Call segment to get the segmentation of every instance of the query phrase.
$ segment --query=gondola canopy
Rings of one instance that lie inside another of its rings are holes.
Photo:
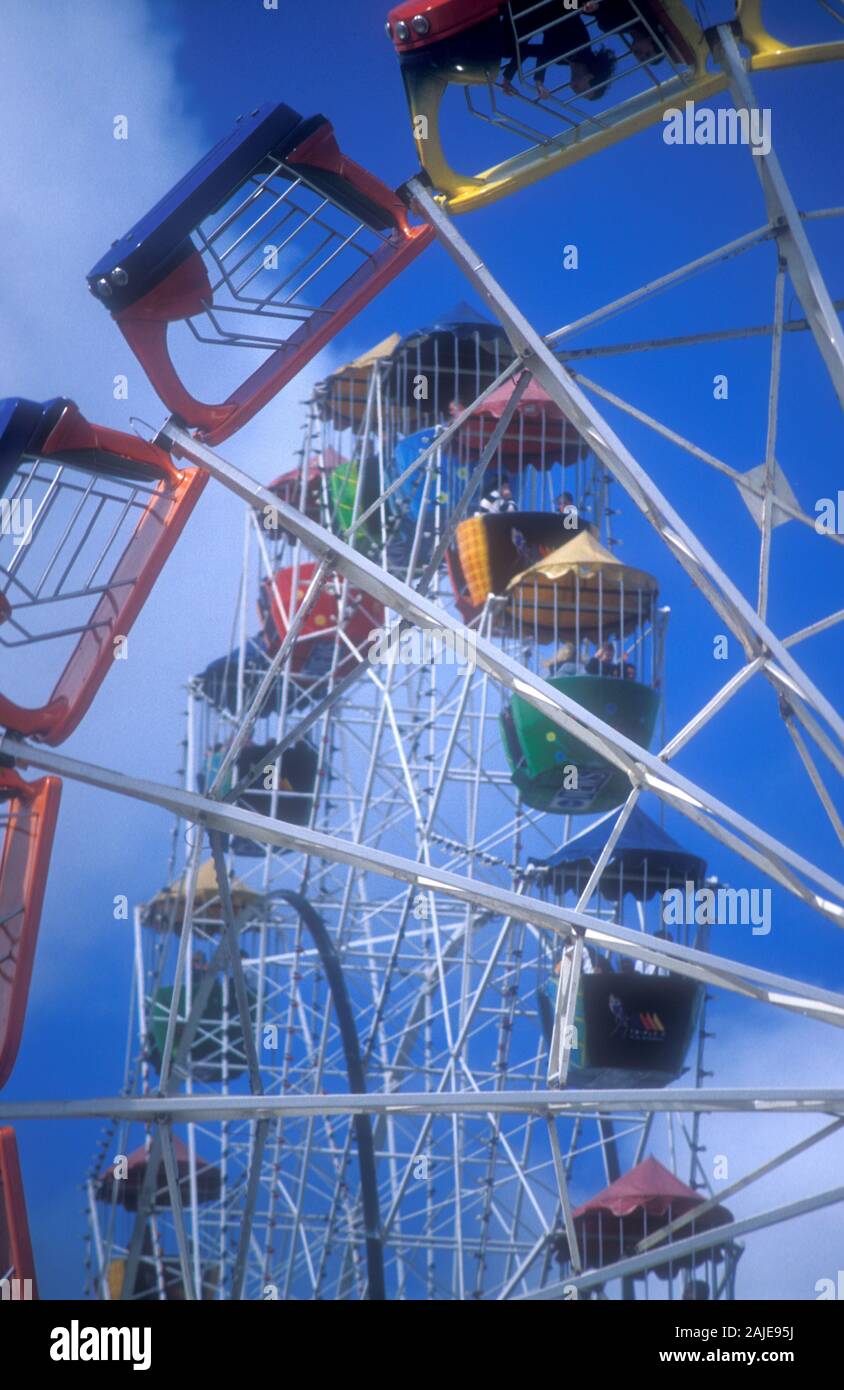
[[[359,426],[364,418],[372,369],[381,361],[387,361],[401,344],[400,333],[394,332],[359,356],[343,366],[318,385],[315,394],[322,420],[332,421],[338,429]]]
[[[637,806],[625,824],[600,880],[600,893],[611,900],[629,894],[642,903],[670,888],[683,888],[687,882],[701,883],[706,875],[706,862],[682,846]],[[560,897],[569,892],[580,892],[598,861],[611,829],[611,824],[603,823],[565,843],[550,857],[530,861],[529,865]]]
[[[168,927],[172,921],[181,922],[186,902],[186,883],[184,877],[160,891],[143,909],[143,924],[154,927]],[[205,923],[210,921],[216,926],[224,920],[216,870],[213,860],[208,859],[199,867],[196,877],[194,901],[194,913]],[[231,878],[229,886],[232,905],[236,917],[242,917],[260,909],[264,900],[262,895],[252,890],[236,878]]]
[[[532,466],[542,471],[560,463],[568,467],[587,455],[588,449],[585,441],[557,404],[535,380],[531,379],[522,394],[498,447],[498,453],[508,467]],[[490,440],[511,400],[515,382],[509,381],[494,391],[472,413],[470,418],[458,433],[461,443],[472,452],[480,453]]]
[[[579,1207],[572,1214],[584,1267],[604,1267],[634,1253],[640,1240],[704,1205],[704,1197],[676,1177],[656,1159],[650,1156]],[[683,1236],[699,1235],[731,1222],[734,1218],[729,1210],[719,1205],[694,1218],[682,1232]],[[655,1271],[661,1278],[669,1278],[678,1271],[703,1262],[712,1256],[712,1249],[702,1249],[657,1267]]]
[[[194,678],[197,688],[209,704],[233,714],[237,711],[239,704],[239,674],[241,662],[240,648],[236,648],[209,663],[205,670]],[[256,694],[269,666],[269,660],[262,636],[246,641],[243,657],[243,700],[248,706]]]
[[[595,639],[621,625],[631,630],[651,618],[658,599],[658,581],[645,571],[625,565],[606,549],[590,530],[583,528],[570,540],[514,577],[506,586],[515,606],[529,611],[531,625],[556,636],[574,634]]]

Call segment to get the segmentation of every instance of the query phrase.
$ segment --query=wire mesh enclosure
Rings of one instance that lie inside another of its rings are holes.
[[[421,17],[413,4],[401,4],[391,13],[388,26],[400,59],[420,162],[454,213],[493,201],[660,120],[665,110],[686,99],[699,99],[724,88],[723,77],[708,70],[709,47],[690,5],[681,0],[600,0],[574,10],[557,0],[510,0],[510,4],[474,4],[469,0],[441,0]],[[460,103],[452,104],[451,88],[461,88],[467,113],[488,128],[474,134],[479,170],[473,173],[456,170],[445,151],[445,130],[457,132],[461,122]]]
[[[178,470],[163,451],[133,436],[89,425],[72,401],[59,399],[43,405],[14,398],[0,404],[0,649],[16,657],[11,672],[6,661],[0,683],[0,725],[53,745],[67,738],[85,714],[144,603],[205,485],[206,476],[198,469]]]
[[[288,382],[423,249],[432,236],[431,228],[410,226],[405,205],[388,187],[340,152],[330,123],[322,116],[305,119],[283,103],[256,108],[99,261],[88,277],[91,291],[108,307],[166,406],[215,444],[235,433]],[[217,385],[220,363],[213,354],[184,353],[178,369],[170,356],[168,328],[182,320],[199,344],[263,350],[264,361],[222,400],[207,404],[192,394],[185,381],[186,372],[195,367],[206,391]]]
[[[0,952],[0,1087],[4,1086],[13,1069],[21,1039],[44,894],[61,791],[60,779],[49,777],[28,784],[11,769],[0,767]]]

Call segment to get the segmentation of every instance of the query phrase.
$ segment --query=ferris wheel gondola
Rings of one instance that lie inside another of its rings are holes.
[[[221,443],[241,428],[425,248],[433,235],[427,226],[411,226],[404,203],[379,180],[340,152],[331,124],[321,115],[306,120],[286,105],[268,103],[254,109],[97,262],[87,277],[91,291],[110,311],[168,409],[212,443]],[[167,337],[171,325],[184,321],[198,342],[261,350],[267,354],[261,364],[222,401],[207,404],[193,396],[171,355]]]
[[[3,671],[0,693],[0,725],[51,745],[65,741],[85,715],[114,661],[121,658],[124,643],[204,488],[208,476],[196,468],[177,468],[165,451],[135,436],[89,424],[72,401],[60,398],[43,404],[17,398],[0,402],[0,506],[12,523],[0,527],[0,649],[17,653],[19,690],[10,690],[8,670]],[[45,669],[52,674],[52,693],[38,697]]]
[[[557,0],[405,0],[390,12],[387,29],[400,61],[419,161],[452,214],[468,211],[491,203],[657,124],[669,109],[713,97],[728,87],[727,75],[710,64],[709,38],[687,0],[590,0],[574,8]],[[766,27],[763,0],[736,0],[734,23],[738,37],[749,49],[751,71],[844,59],[844,41],[790,44],[775,38]],[[469,114],[497,133],[495,148],[503,153],[516,142],[524,148],[475,173],[457,171],[446,152],[446,131],[453,118],[444,101],[451,86],[463,89]]]

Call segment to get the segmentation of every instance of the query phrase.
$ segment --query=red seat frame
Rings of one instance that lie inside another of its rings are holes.
[[[178,470],[164,451],[135,436],[89,424],[70,401],[57,423],[33,457],[102,477],[141,482],[154,487],[131,536],[101,592],[92,595],[92,610],[76,645],[57,678],[50,697],[41,705],[27,708],[9,697],[0,685],[0,724],[22,735],[56,746],[73,732],[89,708],[114,659],[113,637],[128,635],[207,482],[207,474],[197,469]],[[0,624],[14,616],[14,591],[0,612]]]
[[[31,1281],[33,1298],[38,1298],[37,1282],[19,1159],[15,1134],[11,1128],[2,1128],[0,1132],[0,1279],[8,1278],[12,1286],[12,1296],[23,1297],[22,1287],[23,1281]],[[14,1289],[20,1280],[19,1289]]]
[[[59,778],[47,777],[34,782],[26,782],[12,769],[0,767],[0,816],[6,823],[0,854],[0,1089],[7,1082],[15,1063],[21,1039],[62,785]]]

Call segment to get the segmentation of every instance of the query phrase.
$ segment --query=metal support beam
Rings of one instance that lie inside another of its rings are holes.
[[[671,1088],[632,1091],[628,1089],[429,1092],[341,1093],[247,1096],[213,1094],[171,1097],[113,1097],[69,1100],[0,1102],[0,1121],[7,1123],[46,1120],[112,1119],[161,1125],[164,1121],[206,1123],[267,1119],[393,1114],[427,1120],[430,1116],[460,1114],[473,1116],[499,1114],[548,1116],[640,1115],[654,1113],[753,1114],[783,1117],[815,1114],[844,1116],[844,1088]]]
[[[844,906],[831,903],[782,872],[782,863],[804,874],[840,900],[844,899],[844,887],[657,758],[624,736],[480,635],[473,640],[476,663],[506,689],[519,695],[562,728],[628,774],[632,785],[643,784],[697,822],[704,813],[708,832],[758,865],[760,853],[765,859],[767,872],[838,925],[844,925]],[[331,554],[335,569],[412,623],[465,641],[465,626],[441,608],[384,571],[298,511],[286,504],[171,422],[165,432],[172,450],[193,460],[253,507],[273,507],[282,525],[320,560]],[[844,729],[843,723],[777,640],[762,624],[769,643],[763,654],[769,661],[769,648],[775,650],[796,689],[831,722]],[[511,309],[544,356],[543,372],[550,362],[552,394],[561,395],[554,384],[560,374],[564,382],[562,396],[567,398],[569,378],[515,308]],[[689,539],[671,533],[672,539],[685,554],[696,543],[677,517],[676,523]],[[723,818],[751,843],[745,846],[711,817]],[[759,621],[754,610],[738,595],[750,625]],[[6,738],[0,746],[13,753],[17,741]],[[644,472],[630,459],[631,466],[651,486]],[[40,753],[29,759],[37,766]],[[447,222],[450,235],[458,236]],[[473,265],[468,248],[460,241]]]
[[[417,178],[408,184],[408,191],[422,215],[433,225],[442,244],[504,327],[513,346],[548,394],[556,401],[607,468],[621,484],[744,647],[748,660],[773,655],[794,683],[799,693],[827,722],[844,745],[844,719],[811,680],[666,499],[532,326],[504,291],[423,184]]]
[[[497,917],[508,914],[521,921],[570,937],[575,929],[583,932],[586,943],[660,966],[679,974],[844,1028],[844,996],[667,940],[657,939],[575,910],[551,905],[476,879],[463,877],[435,867],[197,795],[92,766],[45,749],[37,749],[8,736],[0,741],[0,751],[67,777],[154,804],[182,818],[216,830],[344,864],[438,892],[488,911]],[[179,1063],[190,1044],[190,1019],[180,1042]],[[195,999],[191,1017],[198,1011]],[[226,949],[222,941],[217,953]]]
[[[641,1240],[636,1248],[639,1253],[662,1244],[678,1230],[698,1220],[716,1207],[809,1149],[841,1130],[844,1120],[836,1120],[813,1135],[786,1149],[774,1159],[758,1167],[740,1179],[724,1188],[715,1196],[677,1218],[664,1227]]]
[[[770,221],[781,228],[779,243],[793,284],[807,317],[812,332],[828,370],[840,404],[844,407],[844,333],[777,156],[773,147],[767,155],[753,149],[752,158],[763,189]],[[715,55],[728,77],[731,92],[737,107],[752,111],[760,109],[730,26],[722,25],[717,29],[718,41]]]

